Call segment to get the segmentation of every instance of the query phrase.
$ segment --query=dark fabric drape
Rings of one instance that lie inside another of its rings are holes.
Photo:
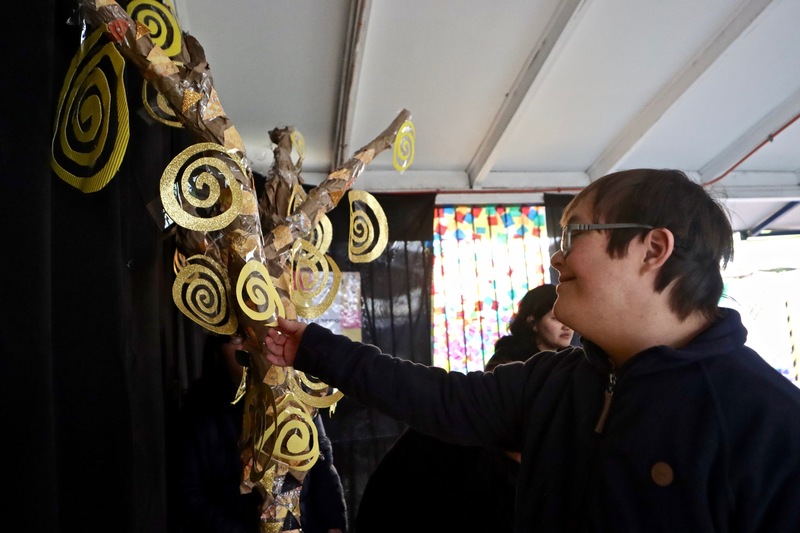
[[[7,467],[5,479],[12,481],[3,528],[16,531],[168,531],[169,496],[168,477],[171,433],[179,401],[188,379],[185,352],[191,345],[194,331],[170,301],[172,238],[165,234],[146,206],[158,196],[158,180],[168,161],[187,144],[183,133],[145,120],[135,106],[142,81],[133,68],[126,67],[126,86],[129,97],[131,138],[122,166],[111,182],[100,191],[86,195],[55,176],[49,166],[53,113],[64,76],[80,41],[80,28],[65,24],[77,2],[10,3],[8,31],[3,32],[4,69],[1,159],[5,225],[2,343],[3,408]]]
[[[333,228],[333,241],[329,254],[343,272],[360,272],[362,303],[362,333],[364,341],[379,346],[384,352],[420,363],[431,364],[432,358],[430,322],[433,214],[435,196],[430,194],[415,194],[403,195],[373,194],[385,212],[389,227],[389,242],[384,253],[371,263],[353,264],[348,260],[347,243],[349,232],[349,207],[346,196],[329,215]],[[334,461],[342,479],[348,509],[349,525],[353,525],[362,493],[369,477],[385,454],[407,426],[345,397],[338,402],[332,417],[323,412],[326,427],[334,449]]]

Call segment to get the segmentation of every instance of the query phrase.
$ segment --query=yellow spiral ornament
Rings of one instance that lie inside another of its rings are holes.
[[[328,216],[324,214],[320,216],[319,221],[309,237],[309,241],[313,244],[320,254],[326,254],[330,247],[333,235],[332,224]]]
[[[132,19],[148,28],[152,40],[171,58],[179,55],[182,49],[181,30],[177,21],[170,8],[155,0],[132,0],[125,9]]]
[[[208,330],[221,334],[234,334],[238,327],[238,322],[233,309],[229,302],[230,287],[226,271],[220,264],[203,255],[194,255],[185,260],[185,264],[177,273],[172,290],[174,302],[184,315]]]
[[[293,271],[294,289],[291,296],[298,315],[304,318],[316,318],[329,308],[338,292],[341,281],[341,272],[332,258],[323,254],[309,241],[302,239],[297,242],[294,256]]]
[[[183,128],[183,125],[179,122],[176,114],[164,96],[155,89],[151,82],[144,79],[142,89],[142,99],[145,110],[150,117],[159,122],[168,126],[178,128]]]
[[[229,225],[241,212],[244,193],[231,168],[237,168],[242,175],[247,174],[242,162],[238,157],[227,152],[223,146],[213,143],[200,143],[191,146],[180,153],[168,164],[162,175],[160,186],[162,204],[168,216],[180,226],[191,230],[207,232],[222,229]]]
[[[236,293],[237,300],[241,310],[250,318],[256,321],[261,322],[268,326],[277,326],[277,316],[285,316],[284,306],[272,282],[265,266],[257,260],[249,260],[241,271],[237,280]]]
[[[351,262],[358,263],[364,263],[372,261],[382,254],[388,242],[388,223],[384,212],[378,201],[368,192],[360,190],[351,190],[348,194],[350,205],[350,239],[348,245],[348,255]]]
[[[293,469],[299,471],[307,471],[315,464],[319,455],[317,429],[310,414],[295,400],[291,394],[286,394],[277,405],[277,424],[268,426],[264,432],[255,439],[256,449],[262,449],[267,441],[274,439],[274,445],[271,455],[273,459],[286,463]]]
[[[321,408],[330,407],[337,403],[343,396],[343,392],[336,390],[330,391],[329,385],[300,371],[296,371],[289,377],[288,382],[290,391],[303,403],[314,408]]]
[[[297,154],[297,158],[294,163],[295,167],[300,168],[304,159],[305,143],[304,137],[300,132],[296,130],[292,130],[290,137],[292,144],[293,149]]]
[[[413,162],[415,151],[415,129],[413,124],[410,120],[406,120],[401,126],[396,134],[393,149],[393,165],[396,170],[402,173],[406,169],[410,167]]]
[[[129,114],[123,77],[125,62],[114,44],[106,42],[102,30],[97,30],[90,35],[72,61],[61,90],[55,115],[54,132],[51,150],[51,167],[61,179],[85,193],[95,192],[105,187],[118,171],[125,154],[129,138]]]
[[[306,201],[307,195],[304,190],[300,184],[295,184],[292,189],[290,197],[288,204],[286,216],[290,215],[301,205]]]

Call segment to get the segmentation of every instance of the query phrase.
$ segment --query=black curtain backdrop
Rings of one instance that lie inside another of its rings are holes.
[[[134,68],[126,67],[126,88],[131,106],[130,141],[122,166],[111,182],[97,193],[84,194],[55,176],[49,167],[50,145],[56,101],[70,62],[80,43],[80,28],[66,24],[77,2],[53,1],[9,4],[12,23],[3,35],[5,63],[1,159],[5,225],[2,342],[3,405],[5,441],[13,449],[3,455],[11,469],[6,528],[16,531],[168,531],[170,437],[186,381],[187,352],[192,350],[193,332],[171,301],[173,238],[165,234],[147,207],[158,195],[158,182],[165,166],[188,142],[182,132],[145,120],[135,105],[143,83]]]
[[[4,13],[8,22],[2,35],[3,69],[0,157],[3,245],[2,319],[0,323],[0,372],[6,489],[3,528],[9,531],[54,532],[177,532],[172,511],[172,480],[179,410],[189,383],[200,375],[203,330],[180,314],[171,299],[173,238],[164,232],[150,209],[158,195],[158,181],[169,160],[191,142],[183,132],[147,120],[137,105],[142,80],[131,66],[126,67],[131,137],[121,169],[103,190],[86,195],[56,177],[49,165],[54,112],[63,79],[80,42],[80,29],[66,24],[76,4],[74,0],[40,0],[8,4]],[[371,264],[352,266],[346,259],[346,246],[339,241],[331,252],[342,270],[361,271],[365,327],[364,338],[399,356],[430,363],[430,239],[433,197],[398,196],[379,199],[390,218],[390,243],[383,256]],[[327,424],[353,516],[368,474],[404,427],[344,398]],[[427,231],[426,236],[403,237],[404,221]],[[346,232],[337,221],[335,238]]]
[[[348,259],[347,246],[350,207],[346,197],[328,215],[333,225],[333,240],[329,253],[342,272],[360,272],[362,303],[362,341],[378,346],[386,353],[428,365],[432,364],[431,327],[431,305],[433,217],[435,194],[407,195],[373,194],[385,212],[389,227],[389,243],[381,256],[369,263],[353,264]],[[407,426],[345,397],[338,402],[332,417],[323,412],[325,426],[333,445],[334,461],[342,477],[350,525],[354,525],[359,502],[369,477],[383,456]]]

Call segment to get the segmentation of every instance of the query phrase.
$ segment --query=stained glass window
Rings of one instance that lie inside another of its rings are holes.
[[[507,333],[507,326],[520,300],[528,290],[549,280],[548,243],[544,207],[525,205],[483,205],[479,206],[437,206],[434,213],[432,302],[433,364],[448,370],[464,372],[482,369],[493,353],[495,340]]]

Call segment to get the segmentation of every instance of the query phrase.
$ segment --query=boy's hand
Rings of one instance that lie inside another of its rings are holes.
[[[278,317],[278,326],[268,329],[268,335],[265,340],[265,346],[267,350],[266,357],[273,364],[283,367],[288,366],[293,366],[297,351],[305,329],[307,324]]]

